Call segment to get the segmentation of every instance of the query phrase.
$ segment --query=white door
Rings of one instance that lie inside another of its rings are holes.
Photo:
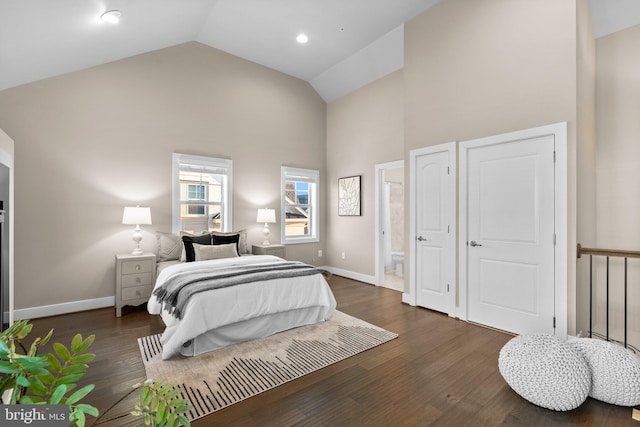
[[[554,221],[554,135],[469,148],[467,155],[467,235],[466,248],[467,254],[468,320],[518,334],[539,332],[554,333],[554,252],[555,248]]]
[[[451,151],[441,151],[418,156],[415,161],[416,209],[415,239],[416,277],[416,305],[450,314],[449,294],[451,282],[450,278],[451,246],[450,231],[451,219],[450,199],[456,197],[449,185],[451,171],[450,167],[451,159]]]

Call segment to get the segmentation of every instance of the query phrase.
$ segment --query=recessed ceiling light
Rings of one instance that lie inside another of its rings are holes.
[[[103,22],[107,22],[113,24],[117,24],[120,20],[121,15],[121,11],[117,10],[111,10],[104,12],[100,17]]]
[[[305,34],[301,33],[296,37],[296,41],[299,43],[303,44],[308,42],[308,38]]]

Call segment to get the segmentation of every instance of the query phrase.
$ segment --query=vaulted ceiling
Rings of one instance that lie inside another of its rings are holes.
[[[0,90],[190,41],[197,41],[202,43],[310,82],[325,100],[329,101],[403,66],[403,23],[442,0],[0,0]],[[590,0],[596,38],[640,23],[640,0]],[[100,14],[113,9],[121,11],[120,23],[114,25],[101,21]],[[298,44],[295,39],[299,33],[304,33],[310,38],[306,44]]]

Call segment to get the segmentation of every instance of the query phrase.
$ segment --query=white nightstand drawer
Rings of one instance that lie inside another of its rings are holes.
[[[116,317],[122,316],[122,308],[127,305],[134,306],[140,305],[147,301],[151,295],[156,274],[156,255],[148,252],[141,255],[123,254],[116,254],[116,270],[115,299]]]
[[[130,274],[122,276],[122,287],[127,287],[147,285],[152,285],[152,273],[148,273]]]
[[[147,299],[151,296],[152,290],[152,285],[146,285],[145,286],[141,286],[125,288],[122,289],[122,300],[124,301],[142,299]]]
[[[124,275],[138,273],[148,273],[152,272],[154,261],[150,259],[145,259],[141,260],[122,261],[122,274]]]

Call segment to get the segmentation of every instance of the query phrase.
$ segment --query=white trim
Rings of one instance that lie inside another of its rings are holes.
[[[455,306],[458,292],[458,286],[456,286],[456,243],[457,237],[456,217],[457,199],[456,195],[457,179],[457,142],[454,141],[433,146],[416,149],[409,151],[410,160],[409,215],[409,252],[410,275],[409,294],[403,295],[403,302],[413,306],[417,306],[417,288],[416,247],[415,243],[416,235],[416,222],[417,196],[416,169],[418,157],[441,152],[448,152],[449,156],[448,195],[449,193],[448,219],[450,230],[447,241],[448,251],[447,256],[448,260],[447,271],[447,282],[451,285],[448,300],[448,315],[452,317],[459,317],[459,307]]]
[[[325,269],[333,274],[345,277],[351,279],[374,285],[376,284],[376,280],[375,276],[367,275],[360,273],[350,271],[334,267],[326,266]]]
[[[3,149],[0,149],[0,162],[9,168],[9,190],[8,211],[5,206],[6,215],[5,222],[8,217],[8,221],[4,226],[5,232],[9,234],[8,262],[9,276],[8,280],[9,292],[8,317],[8,323],[12,324],[15,318],[14,311],[14,238],[14,185],[15,181],[14,164],[14,159],[13,155]],[[13,140],[10,140],[13,146]],[[0,311],[4,308],[0,307]]]
[[[556,237],[555,256],[555,299],[556,335],[563,340],[567,338],[568,321],[567,290],[568,253],[567,243],[568,239],[567,206],[567,122],[563,122],[554,124],[462,142],[460,144],[459,229],[459,288],[460,318],[464,320],[468,320],[468,290],[466,244],[468,228],[467,221],[467,189],[468,149],[473,148],[507,142],[553,135],[555,142],[556,159],[554,184],[555,188],[555,212],[554,216]]]
[[[384,237],[383,234],[383,226],[381,223],[381,211],[384,207],[381,203],[382,197],[382,193],[384,189],[382,185],[384,177],[384,169],[404,168],[404,160],[399,160],[383,163],[375,164],[375,199],[374,203],[375,209],[375,223],[374,227],[376,233],[375,242],[375,284],[381,287],[384,283],[384,264],[383,260],[384,256],[383,246],[381,242]]]
[[[223,227],[222,231],[233,231],[233,164],[231,159],[225,159],[176,153],[172,153],[172,233],[178,233],[181,231],[180,208],[180,187],[179,176],[181,163],[210,167],[218,167],[226,170],[226,184],[223,189]]]
[[[115,296],[111,296],[107,297],[65,303],[41,306],[15,310],[14,315],[14,320],[30,319],[64,314],[95,309],[115,306]]]

